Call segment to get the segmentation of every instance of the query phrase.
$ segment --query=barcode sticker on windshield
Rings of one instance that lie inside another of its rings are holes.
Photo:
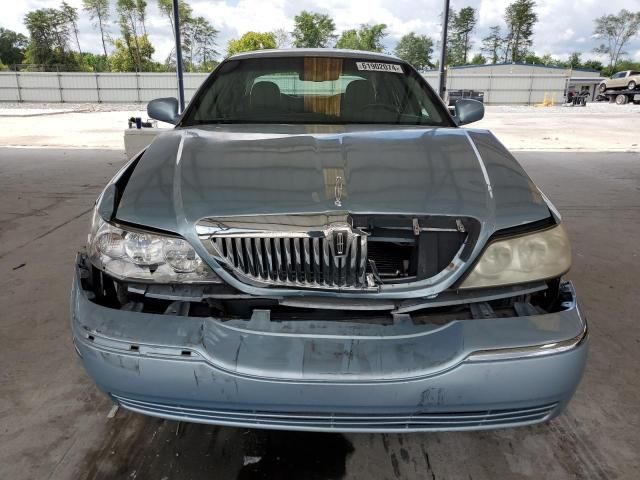
[[[397,64],[384,63],[362,62],[356,62],[357,69],[361,71],[379,71],[384,72],[403,73],[401,65]]]

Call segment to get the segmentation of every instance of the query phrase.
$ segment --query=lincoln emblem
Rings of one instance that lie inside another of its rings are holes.
[[[339,231],[337,232],[336,233],[336,252],[334,252],[338,255],[343,255],[345,250],[345,236],[346,236],[345,232]]]
[[[343,177],[337,175],[336,180],[334,192],[335,194],[335,202],[334,202],[336,206],[341,207],[342,205],[342,197],[344,185],[343,181]]]

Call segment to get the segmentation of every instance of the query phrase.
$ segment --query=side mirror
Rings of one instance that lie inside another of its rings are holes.
[[[469,99],[461,99],[456,102],[455,107],[456,113],[455,118],[459,126],[475,122],[481,120],[484,116],[484,104],[480,101]]]
[[[159,121],[170,123],[175,125],[179,117],[178,110],[178,99],[171,97],[155,99],[149,102],[147,106],[147,112],[150,117]]]

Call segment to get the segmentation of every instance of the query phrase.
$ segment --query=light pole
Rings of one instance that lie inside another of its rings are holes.
[[[445,71],[446,59],[447,38],[448,30],[449,8],[449,0],[444,0],[444,6],[443,21],[441,41],[441,48],[439,64],[439,88],[438,92],[443,101],[445,99],[446,83],[446,69]]]
[[[180,22],[179,15],[178,0],[173,0],[173,9],[174,25],[175,33],[174,31],[176,56],[176,68],[178,84],[179,104],[180,114],[184,111],[185,106],[183,78],[182,61],[181,41],[180,34]]]

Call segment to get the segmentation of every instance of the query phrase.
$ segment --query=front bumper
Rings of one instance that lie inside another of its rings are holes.
[[[266,311],[255,311],[252,319],[225,322],[212,318],[136,313],[103,307],[89,300],[76,272],[72,293],[72,324],[74,343],[86,369],[97,385],[117,402],[130,410],[170,419],[244,427],[325,431],[415,431],[468,430],[519,426],[545,421],[562,412],[576,388],[583,373],[587,350],[587,329],[574,298],[563,311],[542,315],[453,321],[443,326],[415,325],[401,317],[394,325],[368,325],[331,322],[270,322]]]

